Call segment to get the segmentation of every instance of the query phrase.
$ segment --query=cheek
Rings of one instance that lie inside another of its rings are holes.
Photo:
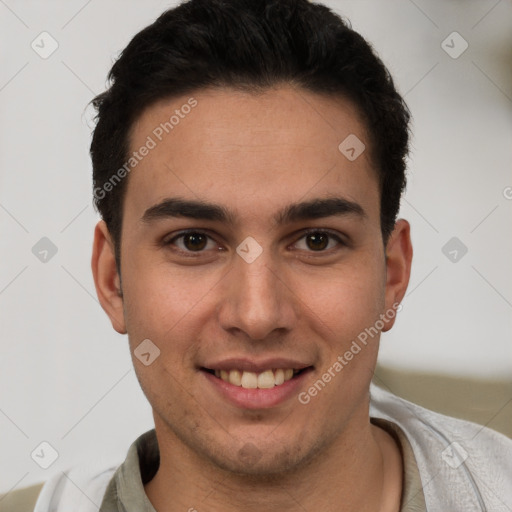
[[[366,257],[362,256],[356,264],[340,266],[323,275],[316,274],[309,276],[302,274],[297,281],[300,285],[300,292],[301,300],[307,307],[304,311],[311,310],[310,316],[315,317],[330,330],[329,338],[345,341],[350,337],[354,337],[361,331],[375,322],[384,307],[385,273],[383,266],[376,259],[372,258],[365,261]]]
[[[179,386],[186,382],[185,375],[200,348],[202,336],[206,323],[211,320],[214,310],[216,286],[223,278],[224,274],[220,271],[208,271],[190,267],[174,267],[165,262],[150,263],[150,258],[144,259],[140,257],[141,265],[133,258],[130,268],[126,268],[127,281],[123,288],[125,299],[125,318],[132,355],[141,342],[146,339],[151,340],[158,348],[160,352],[154,371],[148,372],[135,357],[133,363],[139,367],[140,381],[154,382],[157,388]]]
[[[193,341],[199,339],[199,323],[193,320],[200,310],[200,299],[205,294],[192,283],[181,279],[176,275],[169,275],[169,270],[162,264],[151,265],[147,264],[143,267],[130,269],[131,278],[127,280],[125,290],[125,316],[132,359],[139,382],[150,402],[159,410],[177,407],[183,409],[185,405],[181,399],[183,389],[187,387],[186,369],[198,345]],[[137,358],[138,347],[148,338],[156,348],[157,357],[147,366]]]
[[[125,300],[125,314],[129,332],[148,337],[153,336],[161,338],[163,334],[168,333],[177,325],[183,321],[200,303],[202,299],[214,285],[214,279],[192,273],[190,267],[174,268],[164,262],[152,263],[150,258],[140,258],[140,265],[134,260],[130,268],[126,268],[127,281],[122,283]]]

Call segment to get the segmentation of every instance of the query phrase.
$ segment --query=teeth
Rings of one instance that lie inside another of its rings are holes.
[[[242,384],[242,374],[240,371],[236,370],[231,370],[233,371],[228,372],[228,381],[232,384],[237,386],[241,386]]]
[[[262,388],[270,388],[274,387],[275,383],[274,373],[270,370],[266,370],[258,375],[257,378],[257,387],[261,389]]]
[[[256,389],[258,386],[258,381],[257,374],[252,372],[246,372],[244,371],[242,375],[241,381],[241,385],[243,388],[252,389]]]
[[[248,389],[268,389],[282,384],[286,381],[290,380],[299,370],[289,369],[278,369],[274,370],[270,369],[264,371],[258,374],[253,372],[235,370],[229,370],[231,371],[221,370],[215,370],[215,375],[223,380],[236,386]]]
[[[275,372],[274,376],[275,380],[275,385],[279,385],[283,383],[285,379],[284,378],[284,370],[282,369],[277,369]]]

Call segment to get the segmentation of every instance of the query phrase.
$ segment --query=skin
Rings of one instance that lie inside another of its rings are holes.
[[[104,221],[99,222],[95,231],[92,266],[98,296],[117,333],[127,333],[136,374],[153,410],[161,461],[157,474],[144,490],[157,511],[190,510],[206,511],[262,510],[327,510],[362,511],[399,511],[402,482],[402,461],[396,441],[369,421],[369,388],[378,352],[378,334],[305,406],[295,396],[272,408],[253,410],[236,407],[221,397],[198,369],[208,361],[231,357],[290,357],[314,366],[300,391],[306,391],[349,348],[353,340],[403,298],[409,279],[412,256],[409,223],[399,219],[386,247],[381,236],[379,187],[365,127],[353,105],[344,99],[321,96],[284,85],[259,95],[225,89],[200,90],[192,94],[199,104],[130,172],[123,209],[121,276],[117,272],[112,241]],[[231,210],[235,223],[172,217],[144,222],[144,211],[169,197],[209,201]],[[275,224],[272,217],[288,204],[337,196],[361,205],[365,216],[350,214]],[[139,148],[155,128],[189,99],[189,95],[157,103],[145,110],[132,128],[131,149]],[[352,163],[337,148],[350,133],[366,143],[366,150]],[[183,237],[165,246],[181,229],[199,229],[211,237],[201,253]],[[160,356],[147,367],[132,355],[143,339],[150,339],[160,350]],[[249,235],[264,249],[250,265],[236,253],[236,247]],[[310,228],[328,230],[341,237],[343,244],[332,238],[319,249],[303,231]],[[241,455],[249,449],[253,455],[251,461]],[[394,318],[382,330],[391,329]]]

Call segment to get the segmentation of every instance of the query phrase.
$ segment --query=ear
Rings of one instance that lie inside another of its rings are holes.
[[[106,224],[103,220],[98,222],[95,228],[91,266],[97,294],[99,300],[102,307],[109,317],[113,327],[119,334],[127,334],[124,318],[123,305],[123,301],[121,289],[121,281],[116,267],[114,246]]]
[[[386,312],[392,309],[396,310],[404,296],[409,282],[413,252],[410,234],[410,225],[405,219],[399,219],[396,223],[394,229],[389,238],[386,247],[386,279],[385,300]],[[386,325],[382,332],[388,331],[393,326],[396,316],[395,316],[386,323]]]

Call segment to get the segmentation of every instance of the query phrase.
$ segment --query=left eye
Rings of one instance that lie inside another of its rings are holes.
[[[335,241],[334,246],[338,244],[344,244],[340,237],[329,232],[321,231],[310,231],[301,237],[295,245],[299,244],[301,240],[304,241],[303,246],[298,248],[301,249],[310,250],[314,252],[322,252],[333,247],[329,242]]]

